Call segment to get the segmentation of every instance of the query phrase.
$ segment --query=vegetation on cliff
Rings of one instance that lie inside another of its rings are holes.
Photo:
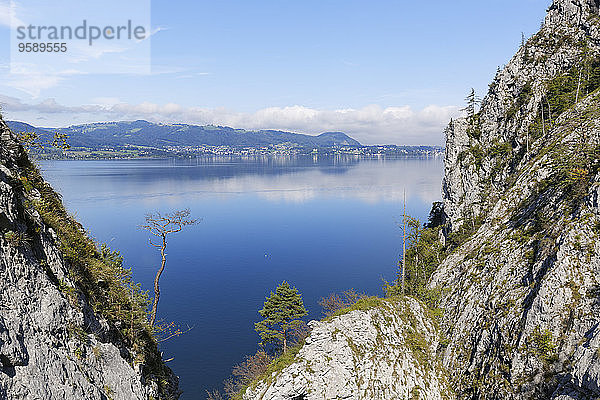
[[[99,245],[89,238],[84,228],[64,208],[61,198],[42,177],[38,168],[29,158],[25,150],[21,147],[16,167],[21,176],[11,184],[17,189],[24,200],[24,207],[36,210],[46,227],[51,228],[57,236],[59,249],[68,266],[69,281],[63,281],[55,276],[50,268],[46,268],[46,272],[57,287],[69,300],[72,305],[79,308],[89,304],[95,313],[105,319],[110,327],[110,340],[121,349],[121,353],[131,365],[143,365],[142,371],[147,379],[155,381],[163,398],[170,398],[177,393],[177,389],[170,380],[171,372],[165,365],[158,350],[156,332],[148,322],[149,297],[132,278],[131,270],[123,267],[123,260],[118,251],[113,251],[106,244]],[[28,231],[20,235],[20,240],[14,240],[16,246],[26,245],[28,240],[40,232],[40,227],[30,218],[26,218],[28,225]],[[77,325],[68,326],[70,335],[87,345],[89,334],[95,333]],[[40,265],[46,265],[42,258]]]

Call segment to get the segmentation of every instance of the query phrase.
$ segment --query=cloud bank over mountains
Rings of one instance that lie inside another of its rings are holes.
[[[266,129],[275,129],[315,135],[328,131],[343,131],[364,144],[437,145],[443,144],[443,129],[450,119],[460,115],[459,107],[431,105],[417,111],[410,106],[386,107],[371,105],[358,109],[319,110],[298,105],[283,107],[270,107],[251,112],[240,112],[224,108],[212,108],[186,107],[175,103],[159,104],[150,103],[130,104],[121,102],[117,99],[97,99],[99,103],[80,106],[68,106],[60,104],[53,99],[47,99],[37,103],[25,103],[16,98],[0,96],[0,103],[7,119],[20,120],[34,125],[46,127],[56,127],[91,122],[142,119],[159,123],[183,123],[201,125],[216,125],[253,130]]]

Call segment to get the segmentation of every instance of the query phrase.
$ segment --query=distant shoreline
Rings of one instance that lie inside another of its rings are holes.
[[[430,146],[404,146],[400,149],[386,146],[386,151],[379,150],[380,146],[366,146],[350,151],[341,151],[337,149],[327,148],[310,151],[294,151],[290,152],[274,150],[273,151],[257,149],[241,149],[229,151],[220,150],[215,152],[179,151],[160,149],[137,148],[131,147],[121,150],[93,149],[74,149],[66,151],[50,149],[40,152],[32,152],[31,157],[37,160],[133,160],[156,159],[175,159],[208,158],[253,159],[278,158],[343,158],[366,159],[389,158],[393,159],[404,158],[444,158],[445,148]]]

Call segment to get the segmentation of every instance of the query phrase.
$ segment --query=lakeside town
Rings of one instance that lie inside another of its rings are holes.
[[[44,159],[116,159],[159,158],[170,157],[185,158],[209,155],[245,157],[268,156],[331,156],[380,157],[442,157],[444,153],[444,148],[440,146],[404,146],[390,145],[356,146],[306,147],[285,143],[257,147],[251,146],[246,147],[234,146],[212,146],[208,145],[188,146],[174,146],[156,147],[131,145],[93,148],[81,147],[73,147],[67,150],[47,149],[37,152],[36,157]]]

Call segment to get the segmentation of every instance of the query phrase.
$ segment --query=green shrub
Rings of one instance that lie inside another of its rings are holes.
[[[369,297],[364,297],[360,299],[353,304],[346,308],[335,311],[334,313],[324,319],[326,321],[330,321],[334,318],[343,315],[347,314],[353,311],[360,310],[365,311],[377,307],[383,306],[386,301],[378,297],[373,296]]]
[[[475,114],[472,116],[467,117],[468,126],[467,127],[467,132],[468,136],[474,139],[479,139],[481,136],[482,131],[481,130],[480,114]]]
[[[581,100],[598,89],[600,86],[600,59],[590,57],[585,47],[582,51],[581,62],[565,73],[554,78],[546,83],[546,95],[542,100],[541,109],[537,111],[537,115],[535,120],[528,129],[532,140],[539,138],[544,131],[548,131],[555,123],[558,117],[565,111],[571,108],[575,105],[576,100]]]
[[[554,343],[552,333],[547,329],[542,330],[537,326],[534,331],[527,341],[528,346],[530,351],[546,363],[550,363],[555,362],[558,358],[556,351],[556,346]]]
[[[473,158],[473,163],[479,170],[483,165],[483,161],[485,158],[485,154],[481,146],[479,145],[475,145],[471,147],[470,147],[468,151],[469,151]]]
[[[493,157],[498,157],[505,158],[512,154],[512,147],[510,143],[508,142],[497,142],[496,140],[490,149],[489,154]]]
[[[13,231],[9,231],[4,234],[5,241],[6,240],[11,247],[19,247],[21,243],[21,236],[17,233]]]

